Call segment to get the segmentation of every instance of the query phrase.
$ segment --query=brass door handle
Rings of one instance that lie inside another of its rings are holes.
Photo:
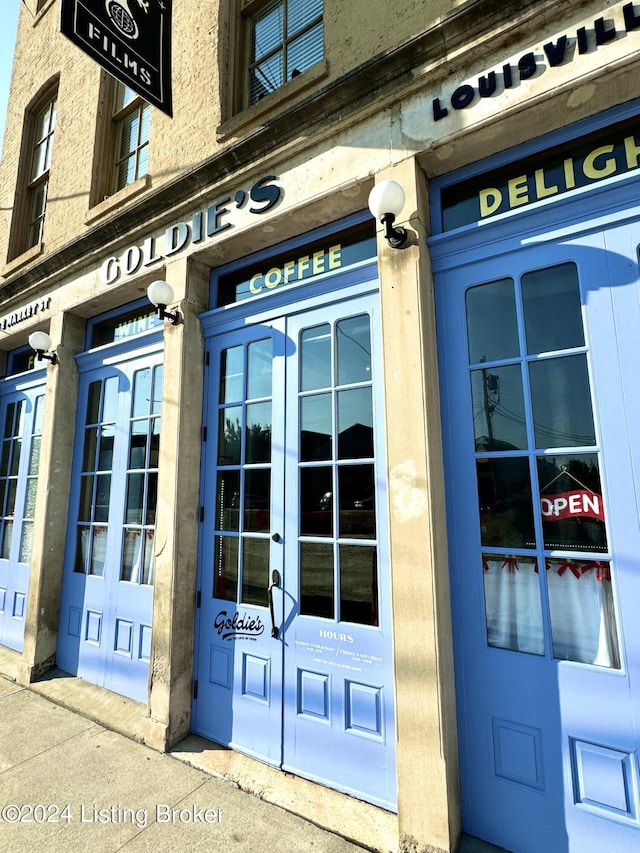
[[[271,637],[277,639],[279,636],[279,630],[275,623],[274,607],[273,600],[273,589],[274,587],[278,588],[280,583],[280,572],[275,568],[272,572],[272,581],[267,590],[270,614],[272,623]]]

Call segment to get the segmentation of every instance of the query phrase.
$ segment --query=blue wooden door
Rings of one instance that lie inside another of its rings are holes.
[[[78,414],[57,655],[58,666],[91,682],[140,701],[147,701],[148,664],[150,659],[153,598],[155,520],[162,395],[162,352],[157,346],[136,357],[129,354],[95,364],[96,356],[78,357],[81,373]]]
[[[385,498],[378,295],[365,296],[267,318],[211,338],[203,477],[204,495],[194,730],[278,766],[387,807],[395,808],[395,739]]]
[[[41,375],[38,379],[6,380],[0,392],[0,536],[0,643],[17,651],[23,650],[35,510],[44,404],[44,383]]]
[[[637,603],[640,599],[638,492],[639,435],[637,366],[640,354],[637,247],[631,237],[638,227],[622,226],[584,234],[577,226],[563,238],[543,235],[523,242],[519,236],[491,244],[491,232],[445,255],[435,246],[439,344],[459,720],[463,815],[465,831],[515,851],[627,851],[640,846],[640,815],[638,795],[638,724],[640,720],[640,636]]]

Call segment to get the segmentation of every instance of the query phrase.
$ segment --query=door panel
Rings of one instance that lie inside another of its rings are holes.
[[[438,283],[438,318],[457,676],[458,681],[464,826],[468,832],[516,851],[629,849],[638,839],[637,664],[640,639],[632,603],[640,591],[637,564],[640,542],[632,468],[633,431],[627,432],[624,375],[638,355],[636,335],[616,348],[616,303],[637,286],[627,273],[625,281],[610,278],[611,257],[602,235],[590,235],[519,252],[443,273]]]
[[[197,666],[198,697],[194,705],[195,731],[276,765],[388,807],[395,807],[394,723],[384,464],[380,390],[377,298],[369,296],[277,318],[211,339],[207,438],[204,454],[204,500]]]
[[[86,371],[81,377],[78,418],[57,655],[58,666],[89,681],[146,703],[148,668],[150,658],[154,571],[154,538],[162,390],[162,353]]]
[[[16,386],[16,382],[9,382],[9,390],[0,396],[0,509],[0,644],[22,652],[24,641],[24,631],[27,605],[31,555],[44,405],[44,385],[31,383]]]

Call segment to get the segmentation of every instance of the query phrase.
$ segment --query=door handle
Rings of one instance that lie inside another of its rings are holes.
[[[280,572],[275,568],[272,572],[272,581],[267,590],[270,614],[272,624],[271,637],[277,639],[279,636],[279,630],[275,623],[273,596],[273,589],[274,587],[278,588],[280,583]]]

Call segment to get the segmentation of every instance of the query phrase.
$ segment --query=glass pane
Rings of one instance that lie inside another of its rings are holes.
[[[87,526],[83,526],[77,528],[76,549],[74,567],[74,572],[83,573],[87,573],[89,568],[89,560],[91,536],[91,527]]]
[[[358,465],[354,466],[341,466],[338,470],[338,489],[340,501],[339,508],[339,536],[350,538],[375,538],[376,534],[374,469],[372,465]]]
[[[339,321],[336,327],[338,378],[338,384],[342,385],[371,380],[371,355],[370,322],[368,315],[361,315]]]
[[[284,33],[283,27],[284,15],[284,4],[278,0],[256,16],[252,23],[251,42],[251,62],[259,59],[278,46],[283,41]]]
[[[130,448],[129,459],[129,469],[135,469],[145,468],[146,464],[147,430],[148,428],[148,419],[131,422]]]
[[[329,323],[303,330],[300,337],[301,390],[305,391],[331,387],[331,330]]]
[[[300,614],[334,619],[334,554],[333,545],[321,543],[301,542],[300,547]]]
[[[537,462],[544,545],[547,549],[579,549],[587,551],[607,551],[607,540],[605,524],[604,508],[597,455],[593,454],[540,457]]]
[[[340,621],[345,621],[374,626],[379,625],[378,606],[377,552],[375,547],[355,545],[339,545],[340,571]]]
[[[83,471],[91,471],[96,470],[96,458],[97,438],[98,432],[97,428],[92,427],[85,430],[85,440],[83,454]]]
[[[214,522],[214,527],[220,530],[239,531],[239,525],[240,476],[240,471],[232,471],[218,472],[217,479],[216,502],[216,514]]]
[[[156,518],[157,492],[158,474],[154,472],[147,473],[147,489],[145,523],[147,525],[155,525]]]
[[[338,459],[349,459],[370,457],[374,456],[373,443],[373,419],[371,386],[367,387],[338,392],[337,396],[338,410]]]
[[[120,122],[120,142],[119,157],[125,156],[136,149],[138,139],[139,115],[137,110]]]
[[[104,396],[102,418],[102,422],[112,422],[116,420],[118,403],[119,381],[118,377],[113,376],[105,380],[104,387]]]
[[[136,158],[134,154],[131,155],[119,163],[117,172],[116,181],[116,188],[121,189],[135,181],[136,177]]]
[[[250,78],[249,101],[251,105],[283,85],[283,51],[279,51],[250,71]]]
[[[94,478],[92,475],[86,476],[86,475],[81,478],[81,483],[80,502],[78,516],[78,521],[91,521],[91,515],[93,500],[93,492]]]
[[[136,99],[138,96],[132,89],[118,81],[115,98],[115,111],[118,111]]]
[[[554,267],[529,273],[522,277],[522,289],[527,346],[527,353],[532,354],[583,346],[584,339],[579,286],[576,266],[572,262]]]
[[[102,384],[100,381],[95,381],[90,384],[88,394],[85,424],[94,424],[99,421],[100,403],[100,399]]]
[[[163,367],[161,364],[154,369],[153,390],[151,412],[153,414],[160,414],[161,410],[162,402]]]
[[[150,368],[136,371],[134,375],[134,387],[132,411],[132,417],[139,417],[148,415],[150,410],[152,372]]]
[[[140,130],[139,143],[141,145],[149,141],[150,133],[151,109],[149,104],[146,104],[141,107],[141,115]]]
[[[292,79],[322,59],[323,55],[323,24],[320,22],[289,45],[287,49],[287,80]]]
[[[242,580],[242,602],[266,607],[268,603],[267,590],[269,579],[269,559],[270,539],[243,538]]]
[[[470,363],[497,360],[519,356],[519,345],[513,280],[505,279],[495,282],[470,288],[466,294],[466,310]]]
[[[477,452],[523,449],[528,448],[521,369],[518,365],[471,371],[471,381],[475,446]]]
[[[546,559],[547,581],[552,630],[553,656],[558,659],[569,660],[616,669],[620,667],[615,614],[611,582],[611,567],[608,561],[566,559]]]
[[[503,547],[535,547],[535,539],[529,465],[526,457],[498,458],[497,459],[481,458],[476,461],[481,537],[483,545]]]
[[[332,397],[330,393],[302,397],[300,403],[301,411],[300,415],[301,427],[300,445],[301,461],[329,460],[332,456]]]
[[[32,440],[31,450],[29,464],[29,475],[35,475],[38,473],[39,467],[41,447],[41,439],[39,436],[35,436]]]
[[[35,514],[35,510],[37,490],[37,480],[35,478],[28,480],[26,491],[24,515],[29,518],[33,518]]]
[[[96,504],[94,518],[95,521],[107,521],[109,511],[111,478],[111,474],[102,474],[97,476],[97,485]]]
[[[151,530],[145,530],[144,559],[141,583],[147,585],[153,585],[155,577],[155,533]]]
[[[222,409],[219,414],[218,457],[218,465],[235,465],[240,464],[241,458],[241,440],[242,436],[241,425],[242,408],[238,406]]]
[[[263,531],[268,532],[270,528],[270,492],[271,474],[270,469],[245,470],[244,515],[244,529],[248,531]]]
[[[542,360],[530,363],[529,369],[536,448],[564,447],[595,445],[595,436],[589,379],[585,354]]]
[[[2,443],[2,451],[0,461],[0,476],[4,477],[8,476],[8,471],[10,458],[11,448],[11,440],[7,440]]]
[[[125,530],[124,536],[123,553],[120,580],[134,583],[137,579],[137,569],[141,555],[140,551],[142,543],[142,530]]]
[[[152,420],[152,430],[150,438],[150,446],[148,467],[152,468],[158,468],[160,436],[160,418],[157,417]]]
[[[538,568],[536,559],[528,556],[511,556],[484,554],[482,558],[487,636],[487,643],[491,646],[539,655],[544,655],[544,639],[542,619]]]
[[[19,560],[22,563],[26,563],[30,562],[32,551],[34,527],[31,521],[23,522],[22,531],[22,537]]]
[[[90,569],[90,574],[100,576],[104,576],[106,547],[108,530],[107,527],[94,527],[93,532],[92,553]]]
[[[13,528],[13,520],[7,520],[4,525],[2,536],[2,543],[0,551],[0,558],[3,559],[8,560],[10,556],[11,544],[11,540]]]
[[[17,486],[17,479],[12,479],[7,482],[6,504],[5,511],[6,516],[13,516],[15,512],[15,506]]]
[[[16,438],[13,442],[13,452],[11,462],[10,471],[10,475],[17,476],[18,472],[22,446],[22,439]]]
[[[333,500],[332,469],[328,467],[320,467],[318,468],[304,468],[300,470],[300,534],[311,536],[333,536]]]
[[[5,418],[3,436],[5,438],[11,437],[13,434],[13,430],[15,409],[16,403],[10,403],[7,407]]]
[[[34,435],[39,435],[42,433],[44,413],[44,396],[40,396],[36,398],[35,405],[35,410],[32,431]]]
[[[237,597],[238,573],[238,553],[239,539],[235,537],[216,536],[214,540],[214,576],[213,597],[235,602]]]
[[[142,524],[143,519],[142,517],[143,509],[145,473],[134,473],[128,475],[127,499],[126,504],[126,513],[125,518],[127,523]]]
[[[247,394],[248,399],[271,396],[272,390],[272,339],[267,339],[250,343],[248,349]]]
[[[98,465],[98,470],[111,470],[113,463],[113,451],[115,431],[115,426],[112,424],[102,427],[100,437],[100,447]]]
[[[246,408],[246,431],[247,441],[245,462],[250,463],[271,462],[271,421],[272,409],[271,402],[248,404]]]
[[[287,34],[290,36],[310,23],[317,17],[322,15],[323,11],[323,0],[289,0],[287,11]]]
[[[221,355],[220,380],[220,390],[219,403],[225,403],[243,399],[243,350],[242,346],[235,346],[222,351]]]

